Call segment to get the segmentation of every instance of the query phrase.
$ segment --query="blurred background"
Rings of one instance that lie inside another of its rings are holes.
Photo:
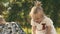
[[[29,16],[29,11],[30,13],[31,9],[34,5],[34,1],[36,1],[36,0],[0,0],[0,15],[3,15],[5,19],[7,22],[11,22],[12,21],[17,22],[21,25],[22,29],[27,33],[25,34],[31,34],[32,29],[31,31],[30,19],[31,20]],[[46,15],[52,19],[54,23],[54,25],[58,34],[60,34],[60,0],[37,0],[39,1],[41,1],[43,5],[42,6]]]

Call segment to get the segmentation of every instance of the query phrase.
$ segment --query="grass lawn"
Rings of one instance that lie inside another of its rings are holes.
[[[60,34],[60,28],[57,27],[56,30],[57,30],[57,34]]]
[[[32,31],[31,28],[23,28],[23,29],[26,33],[27,34],[31,34]],[[58,34],[60,34],[60,28],[57,27],[56,29],[57,33]]]

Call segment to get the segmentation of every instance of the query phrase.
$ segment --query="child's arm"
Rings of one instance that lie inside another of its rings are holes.
[[[32,30],[32,34],[36,34],[36,25],[34,21],[33,20],[32,18],[31,20]]]
[[[51,34],[52,27],[53,25],[53,21],[49,18],[45,19],[48,20],[46,22],[47,30],[46,34]]]
[[[36,34],[36,26],[32,26],[32,34]]]
[[[51,26],[47,26],[47,30],[46,34],[51,34]]]

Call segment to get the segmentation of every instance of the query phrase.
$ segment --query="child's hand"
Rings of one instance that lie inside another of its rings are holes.
[[[45,34],[51,34],[51,26],[47,26],[47,33]]]
[[[32,26],[32,34],[36,34],[36,27],[34,26]]]

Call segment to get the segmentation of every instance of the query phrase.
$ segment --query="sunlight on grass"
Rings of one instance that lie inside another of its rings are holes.
[[[23,28],[23,29],[26,33],[27,34],[31,34],[32,31],[31,28]],[[60,34],[60,28],[57,27],[56,29],[57,33],[58,34]]]
[[[60,28],[57,27],[56,30],[57,28],[57,34],[60,34]]]
[[[31,28],[23,28],[23,29],[26,33],[27,34],[31,34],[32,31]]]

